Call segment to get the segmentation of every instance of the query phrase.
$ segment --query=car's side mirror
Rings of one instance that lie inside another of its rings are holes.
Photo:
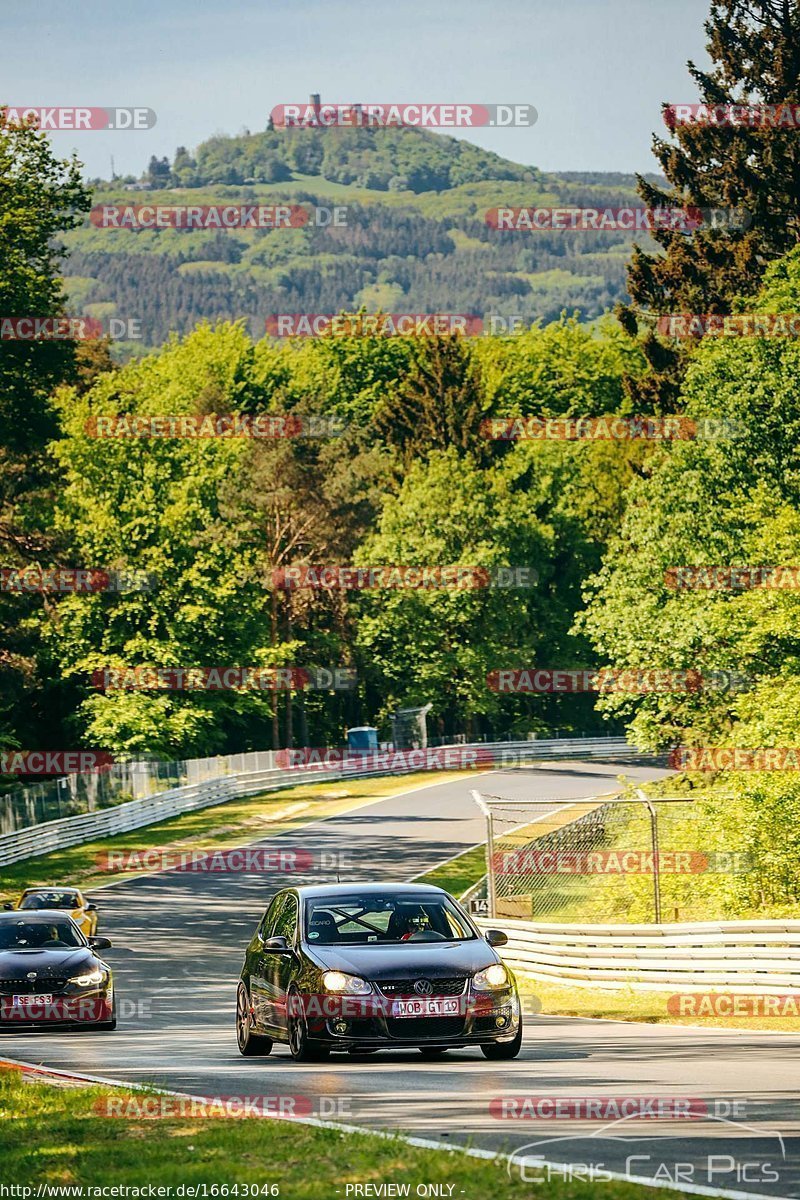
[[[89,903],[85,906],[87,911],[93,911],[91,912],[97,911],[97,905],[93,903]]]
[[[112,947],[112,942],[108,938],[100,936],[93,936],[88,938],[89,945],[92,949],[99,950],[104,950]]]
[[[485,939],[491,947],[496,948],[506,945],[508,942],[508,937],[506,933],[500,930],[494,929],[488,929],[485,934]]]
[[[278,935],[267,938],[263,943],[264,950],[275,952],[290,952],[290,947],[287,938],[282,935]]]
[[[10,911],[14,910],[13,909],[13,904],[11,903],[4,903],[3,906],[3,910]]]

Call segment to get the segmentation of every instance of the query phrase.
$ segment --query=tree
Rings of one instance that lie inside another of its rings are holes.
[[[7,123],[0,107],[0,312],[3,316],[55,318],[64,313],[64,296],[58,270],[62,249],[56,235],[79,224],[90,203],[77,160],[59,160],[53,156],[48,139],[33,126]],[[18,566],[51,561],[55,550],[49,513],[54,473],[44,448],[58,427],[48,396],[54,386],[75,372],[75,342],[67,340],[3,341],[0,356],[0,549],[4,566]],[[54,692],[37,673],[36,653],[29,620],[40,602],[31,597],[0,592],[0,694],[0,740],[5,724],[30,744],[58,727],[58,706]]]
[[[679,312],[729,314],[734,297],[754,295],[768,263],[795,246],[800,235],[800,139],[796,128],[675,123],[666,104],[665,117],[672,125],[673,141],[655,136],[652,147],[670,186],[665,189],[639,175],[639,194],[649,207],[742,208],[751,222],[738,232],[702,226],[691,234],[658,229],[653,235],[661,250],[653,254],[635,246],[628,271],[628,290],[633,303],[621,306],[617,313],[631,335],[643,326],[642,346],[651,369],[642,379],[629,381],[630,392],[647,411],[674,410],[688,351],[660,337],[650,323],[655,315]],[[705,105],[797,105],[800,100],[800,6],[796,0],[714,0],[705,26],[713,68],[706,73],[690,61],[689,70]]]
[[[459,335],[437,335],[413,340],[411,368],[406,376],[378,409],[375,416],[375,426],[389,445],[400,451],[407,467],[414,458],[431,451],[457,448],[462,452],[470,452],[482,461],[488,459],[489,446],[480,429],[481,421],[488,409],[481,382],[480,366],[470,352],[468,343]]]
[[[486,683],[489,671],[524,664],[541,655],[553,640],[552,610],[548,611],[549,562],[553,552],[554,530],[537,515],[529,492],[516,488],[513,472],[482,470],[476,461],[453,447],[435,448],[409,469],[398,497],[387,499],[377,531],[367,538],[355,557],[360,566],[484,567],[488,576],[500,566],[526,566],[541,575],[539,585],[518,588],[452,587],[364,591],[358,598],[358,649],[363,670],[380,686],[383,715],[399,704],[432,703],[448,732],[461,731],[478,717],[513,722],[515,705],[505,705]],[[529,723],[523,705],[515,707]]]
[[[666,573],[679,566],[780,565],[800,562],[800,351],[794,339],[740,339],[705,340],[688,371],[681,399],[690,417],[731,424],[729,436],[673,443],[650,459],[651,473],[632,484],[620,533],[612,541],[601,572],[588,585],[589,606],[580,626],[589,632],[598,653],[614,667],[733,672],[748,679],[744,701],[736,689],[703,688],[683,694],[653,693],[638,699],[611,694],[601,701],[605,710],[633,716],[632,733],[645,745],[662,747],[678,741],[728,737],[744,704],[753,721],[756,700],[767,728],[780,718],[782,681],[793,681],[800,669],[800,601],[795,590],[680,590]],[[769,268],[756,308],[765,312],[796,311],[800,302],[800,248]],[[800,738],[796,708],[789,708],[795,738]]]
[[[248,478],[253,445],[248,439],[202,438],[98,438],[87,433],[87,419],[96,415],[233,412],[255,386],[252,344],[239,326],[222,326],[215,330],[205,327],[147,360],[101,376],[85,395],[66,387],[55,396],[64,435],[53,449],[65,475],[55,517],[80,562],[113,569],[134,569],[154,578],[151,590],[66,596],[48,612],[41,629],[58,674],[72,683],[80,699],[73,725],[86,744],[103,746],[120,755],[156,754],[173,758],[262,743],[274,704],[272,691],[96,691],[90,683],[94,671],[125,667],[281,666],[289,650],[270,638],[269,594],[259,576],[259,558],[264,542],[250,494],[234,485]]]

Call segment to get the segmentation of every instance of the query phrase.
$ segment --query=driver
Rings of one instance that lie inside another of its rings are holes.
[[[424,931],[428,924],[427,916],[421,909],[416,912],[405,912],[396,914],[396,932],[395,936],[399,936],[399,941],[409,941],[416,933]]]

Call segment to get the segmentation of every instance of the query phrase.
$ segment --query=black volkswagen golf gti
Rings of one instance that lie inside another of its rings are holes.
[[[488,931],[484,938],[452,896],[437,887],[420,885],[342,884],[301,887],[281,891],[274,897],[246,951],[237,997],[237,1040],[242,1055],[269,1054],[274,1042],[287,1042],[296,1061],[319,1061],[335,1050],[357,1053],[393,1048],[418,1048],[426,1057],[436,1057],[448,1049],[476,1045],[488,1059],[512,1059],[520,1053],[523,1021],[515,980],[494,949],[508,940],[502,931]]]

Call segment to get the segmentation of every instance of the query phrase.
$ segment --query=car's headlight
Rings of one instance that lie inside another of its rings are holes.
[[[100,969],[96,969],[88,974],[71,977],[68,982],[77,986],[86,987],[100,984],[106,981],[108,975]]]
[[[476,973],[473,977],[473,987],[478,991],[487,991],[502,988],[509,984],[509,975],[504,965],[497,963]]]
[[[362,978],[348,975],[338,971],[326,971],[322,976],[324,985],[329,992],[354,995],[361,995],[370,993],[372,989],[370,984]]]

